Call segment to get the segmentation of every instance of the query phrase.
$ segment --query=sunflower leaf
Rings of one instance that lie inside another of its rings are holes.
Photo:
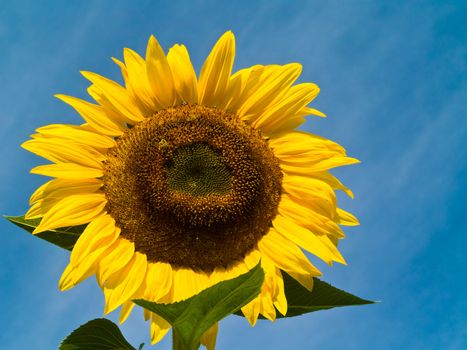
[[[140,299],[133,302],[159,315],[172,325],[173,330],[178,337],[181,345],[184,350],[191,350],[198,349],[200,337],[212,326],[223,318],[233,313],[252,300],[259,294],[264,278],[264,273],[259,264],[248,272],[233,279],[221,282],[211,287],[188,299],[177,303],[169,304],[159,304]]]
[[[81,225],[72,227],[59,228],[55,230],[51,230],[35,234],[33,235],[54,244],[60,247],[71,251],[74,245],[82,232],[83,232],[86,225]],[[4,216],[7,220],[29,232],[32,233],[34,230],[40,223],[40,219],[25,219],[24,216]]]
[[[288,309],[287,314],[283,316],[278,313],[278,318],[282,317],[292,317],[311,312],[329,309],[337,307],[363,305],[375,303],[372,301],[366,300],[339,289],[327,283],[316,278],[314,278],[313,288],[311,292],[305,288],[293,278],[284,272],[282,272],[284,281],[285,292],[288,303]]]
[[[356,306],[376,303],[374,301],[366,300],[339,289],[327,283],[316,278],[313,278],[313,288],[311,292],[304,287],[288,274],[281,270],[283,276],[285,293],[288,305],[288,310],[285,316],[277,312],[277,318],[285,318],[297,316],[312,312],[346,306]],[[245,316],[240,312],[236,312],[236,316]],[[259,319],[265,319],[261,314]]]
[[[137,350],[127,342],[117,325],[106,319],[101,318],[92,320],[82,325],[76,329],[61,342],[58,350],[88,350],[92,349],[107,350]]]

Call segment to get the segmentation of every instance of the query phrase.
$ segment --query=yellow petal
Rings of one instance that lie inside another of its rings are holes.
[[[152,301],[159,302],[171,291],[173,280],[173,274],[171,265],[167,263],[159,262],[154,263],[148,263],[148,268],[146,280],[147,280],[146,290],[144,295],[144,299]]]
[[[70,270],[68,274],[71,279],[71,286],[76,285],[92,275],[95,275],[97,271],[98,263],[101,257],[105,255],[110,241],[103,241],[100,246],[91,251],[87,255],[83,257],[78,264],[70,262],[71,272]]]
[[[42,217],[44,213],[44,212],[42,209],[42,200],[38,200],[40,201],[35,202],[28,210],[25,215],[25,219],[30,220],[28,219],[33,219]]]
[[[352,214],[342,209],[338,208],[337,209],[338,219],[339,224],[349,226],[356,226],[360,224],[357,218]]]
[[[111,276],[104,286],[104,292],[106,300],[104,314],[111,312],[123,303],[131,299],[135,293],[140,287],[146,275],[147,263],[146,255],[136,252],[130,261],[122,270],[122,271]]]
[[[331,186],[334,190],[340,190],[347,194],[350,198],[354,199],[354,195],[353,192],[341,183],[338,179],[328,172],[326,171],[322,171],[324,172],[316,172],[308,176],[319,179],[325,182]]]
[[[313,278],[309,275],[304,275],[296,273],[290,272],[289,275],[297,281],[304,287],[308,290],[311,291],[312,291],[313,287]]]
[[[187,299],[196,294],[200,292],[208,286],[208,278],[206,274],[202,272],[197,272],[190,269],[181,268],[173,271],[173,302],[175,302]]]
[[[264,295],[260,295],[260,314],[261,314],[267,319],[271,321],[275,321],[276,317],[276,311],[274,307],[270,293],[265,293]]]
[[[55,97],[56,97],[68,104],[72,106],[89,125],[99,132],[105,135],[114,136],[119,136],[123,134],[126,128],[117,121],[109,119],[105,113],[101,106],[95,105],[83,100],[70,96],[63,95],[58,93]]]
[[[113,57],[111,58],[113,61],[113,62],[118,65],[121,70],[121,73],[125,83],[126,85],[128,82],[128,72],[126,67],[124,63],[121,61]]]
[[[40,223],[33,232],[33,234],[61,227],[74,226],[88,223],[101,214],[107,202],[104,194],[98,194],[94,193],[90,194],[72,195],[61,200],[45,213]]]
[[[195,104],[198,100],[197,79],[195,71],[193,67],[187,50],[185,46],[176,44],[170,49],[167,55],[167,59],[171,69],[176,90],[183,101],[189,104]]]
[[[225,280],[232,279],[239,276],[240,275],[248,272],[249,270],[245,263],[241,262],[240,262],[236,264],[235,265],[228,268],[219,267],[214,270],[209,277],[210,281],[210,284],[213,285]]]
[[[259,315],[261,305],[260,296],[258,296],[249,303],[240,309],[252,327],[255,325]]]
[[[126,116],[129,120],[139,121],[143,119],[143,116],[139,110],[135,105],[131,103],[125,89],[121,86],[115,82],[111,80],[94,73],[90,72],[82,71],[82,75],[96,86],[109,101],[122,115]]]
[[[261,289],[260,296],[260,313],[266,318],[274,322],[276,318],[276,311],[274,305],[274,301],[279,291],[278,278],[277,270],[278,270],[273,261],[264,255],[261,261],[261,265],[265,274],[265,279]]]
[[[128,88],[130,91],[132,97],[144,115],[152,115],[154,112],[164,107],[155,100],[148,78],[145,60],[136,52],[130,49],[124,49],[124,56],[125,62],[128,72]]]
[[[300,163],[294,164],[286,164],[282,162],[281,167],[282,170],[289,173],[303,175],[308,175],[314,172],[319,172],[331,169],[337,167],[359,163],[361,162],[357,159],[349,157],[334,157],[322,160],[313,164]]]
[[[135,250],[134,243],[131,242],[123,238],[119,238],[118,240],[108,247],[107,251],[99,262],[98,270],[96,276],[98,283],[102,287],[109,278],[111,276],[125,267],[130,261],[133,257]]]
[[[334,220],[333,218],[322,215],[315,211],[311,208],[306,206],[307,202],[300,200],[292,200],[288,195],[284,194],[282,197],[279,207],[279,212],[283,215],[294,219],[296,223],[311,230],[314,234],[321,235],[332,235],[343,239],[345,236],[342,230]]]
[[[110,215],[103,215],[90,222],[78,239],[73,248],[70,258],[70,262],[73,266],[77,266],[79,264],[93,251],[100,248],[107,247],[117,240],[119,232],[115,225],[115,221]]]
[[[72,141],[66,141],[62,139],[33,139],[25,142],[21,145],[23,148],[53,162],[60,163],[73,163],[92,168],[101,169],[103,168],[102,160],[106,159],[104,155],[95,149],[78,144]]]
[[[200,343],[205,346],[207,350],[214,350],[215,348],[218,331],[218,323],[216,322],[213,326],[208,329],[201,337],[200,339]]]
[[[282,134],[287,133],[301,126],[306,121],[303,117],[299,116],[296,115],[286,119],[281,124],[270,129],[265,129],[263,134],[268,137],[271,138],[282,135]]]
[[[335,246],[331,243],[327,244],[318,236],[314,234],[307,229],[295,223],[293,219],[287,218],[282,215],[277,215],[273,221],[273,225],[277,232],[301,247],[313,254],[317,256],[324,261],[330,264],[334,261],[345,264],[345,261]]]
[[[151,318],[151,312],[149,310],[145,309],[143,310],[144,320],[147,321]]]
[[[59,178],[63,179],[76,180],[103,177],[103,169],[92,168],[72,163],[60,163],[58,164],[51,164],[38,166],[32,169],[30,173],[41,175]]]
[[[245,256],[244,261],[245,264],[248,270],[250,270],[256,266],[259,262],[261,258],[261,253],[258,249],[254,249],[251,251]]]
[[[36,217],[41,217],[62,199],[71,195],[80,194],[89,194],[97,192],[102,185],[101,181],[96,179],[72,180],[55,179],[46,183],[45,185],[40,187],[33,195],[29,201],[34,203],[25,215],[26,219],[30,219]]]
[[[132,301],[127,301],[122,304],[122,308],[120,313],[119,322],[120,324],[124,323],[129,316],[135,305]]]
[[[259,118],[254,121],[253,126],[260,129],[264,133],[267,135],[272,134],[282,127],[287,120],[293,118],[301,109],[312,101],[319,94],[319,89],[317,85],[310,83],[304,83],[293,86],[289,89],[286,94],[263,113]]]
[[[51,180],[47,182],[38,187],[31,196],[29,202],[30,205],[39,200],[43,198],[44,190],[55,180]]]
[[[264,72],[267,68],[261,65],[256,65],[251,67],[239,70],[231,76],[228,84],[229,88],[227,94],[230,98],[226,102],[225,109],[236,113],[253,91],[256,91],[261,82],[261,78],[264,78]]]
[[[150,328],[151,338],[151,344],[153,345],[163,339],[163,338],[171,328],[170,324],[161,317],[153,313],[152,312],[151,319],[151,324]]]
[[[337,247],[339,242],[339,239],[341,239],[334,236],[328,236],[329,240],[333,243],[332,244]]]
[[[73,267],[69,264],[68,264],[61,276],[60,280],[59,281],[59,288],[61,291],[65,291],[73,287],[74,285],[72,280],[72,276],[71,274],[73,270]]]
[[[288,305],[285,293],[284,284],[282,274],[280,270],[276,268],[276,293],[275,293],[273,302],[278,311],[284,316],[286,315],[288,309]]]
[[[146,66],[148,79],[154,95],[161,106],[166,107],[172,106],[178,101],[171,69],[164,52],[162,48],[154,36],[152,34],[148,43],[146,55]]]
[[[320,271],[310,263],[305,255],[298,246],[282,236],[276,230],[272,228],[261,240],[258,244],[259,250],[279,268],[287,272],[294,272],[302,274],[308,274],[311,276],[317,276],[321,275]]]
[[[113,104],[111,99],[106,95],[104,91],[96,85],[93,84],[88,87],[87,91],[90,96],[102,107],[104,112],[109,119],[114,121],[122,125],[133,125],[137,123],[142,120],[141,114],[135,115],[123,111],[117,106]],[[133,102],[128,95],[128,99],[127,103],[133,104]]]
[[[37,132],[44,136],[49,136],[66,139],[72,140],[78,143],[82,143],[89,146],[99,148],[105,148],[103,149],[111,148],[115,146],[115,141],[110,137],[89,130],[82,126],[71,125],[63,124],[52,124],[36,129]]]
[[[79,194],[94,193],[98,191],[102,186],[102,181],[98,179],[69,180],[67,179],[54,179],[47,182],[38,188],[33,194],[30,199],[30,203],[36,202],[36,201],[44,199],[56,198],[61,199],[74,194]]]
[[[84,232],[77,241],[78,246],[74,246],[70,260],[70,266],[72,266],[71,277],[74,286],[87,278],[97,273],[98,263],[100,260],[106,253],[118,234],[119,229],[113,227],[114,234],[107,234],[99,232],[96,235],[96,231],[101,225],[102,221],[97,218],[87,226]],[[90,233],[100,237],[90,242],[90,238],[92,239],[96,237],[89,237]],[[83,247],[88,241],[91,245],[91,249],[86,249],[89,247]],[[86,232],[86,236],[83,240],[82,237]],[[92,229],[88,229],[90,225]],[[92,223],[97,222],[97,225]]]
[[[301,64],[293,63],[282,66],[266,66],[259,79],[259,83],[255,91],[250,91],[246,100],[239,109],[238,113],[241,118],[251,123],[261,116],[268,106],[272,104],[277,99],[286,93],[295,80],[297,79],[301,72]]]
[[[346,154],[345,149],[340,145],[332,141],[322,137],[305,132],[294,130],[296,131],[290,131],[278,137],[271,138],[269,142],[276,155],[285,161],[292,161],[295,159],[298,161],[303,161],[302,157],[308,158],[312,157],[311,161],[329,158],[333,156],[345,156]]]
[[[313,115],[318,116],[324,118],[327,116],[322,112],[316,109],[308,107],[304,107],[300,112],[299,115],[304,116],[309,115]]]
[[[334,218],[336,214],[336,210],[337,202],[335,194],[331,186],[320,180],[313,178],[303,176],[291,175],[285,175],[283,179],[283,189],[286,194],[288,199],[293,200],[306,207],[316,211],[331,218]]]
[[[84,260],[81,264],[76,267],[71,267],[71,271],[68,278],[71,278],[71,285],[65,287],[66,289],[61,289],[62,291],[67,289],[78,284],[92,275],[96,273],[96,266],[95,262],[96,258],[93,256],[98,255],[93,253],[89,259]]]
[[[202,67],[198,83],[199,104],[207,106],[217,106],[223,103],[228,97],[226,94],[235,56],[235,40],[233,32],[229,31],[224,33],[214,46]]]

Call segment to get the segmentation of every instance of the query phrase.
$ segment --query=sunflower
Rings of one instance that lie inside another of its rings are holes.
[[[60,290],[67,290],[93,274],[105,294],[105,314],[121,306],[120,322],[125,321],[134,306],[131,300],[141,298],[155,302],[170,303],[186,299],[215,284],[246,272],[260,261],[266,275],[260,295],[241,310],[252,326],[260,314],[273,321],[277,311],[284,315],[287,311],[282,271],[286,272],[308,289],[313,287],[313,277],[321,275],[319,270],[310,263],[301,248],[328,262],[346,263],[337,248],[337,241],[345,236],[339,225],[355,225],[359,223],[353,215],[337,207],[335,190],[342,190],[352,197],[352,192],[327,171],[331,168],[359,162],[347,156],[343,147],[322,137],[296,130],[306,115],[325,116],[307,105],[319,94],[319,87],[312,83],[293,84],[302,72],[298,63],[282,65],[257,65],[232,73],[235,51],[235,37],[229,30],[218,40],[202,67],[198,79],[185,46],[175,44],[166,55],[154,35],[149,38],[145,59],[131,49],[124,49],[124,61],[113,59],[121,70],[124,86],[92,72],[81,72],[91,82],[88,93],[97,103],[63,95],[55,96],[73,107],[84,120],[82,125],[53,124],[43,127],[21,146],[53,163],[36,167],[30,172],[54,178],[34,191],[26,218],[42,218],[34,233],[69,226],[88,224],[71,251],[70,261],[59,282]],[[158,342],[171,326],[158,315],[145,311],[145,319],[150,320],[152,343]],[[203,335],[202,343],[211,350],[214,346],[217,332],[216,325]]]

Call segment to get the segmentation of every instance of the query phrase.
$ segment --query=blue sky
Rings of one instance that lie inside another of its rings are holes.
[[[329,268],[317,262],[324,272],[324,279],[359,296],[383,301],[378,305],[331,310],[276,322],[260,322],[253,330],[244,319],[232,316],[221,323],[217,349],[257,349],[263,346],[272,349],[467,349],[467,284],[465,259],[467,216],[467,102],[467,3],[438,1],[271,1],[68,1],[3,1],[0,10],[0,75],[2,90],[0,96],[0,158],[0,214],[18,215],[26,212],[29,195],[45,179],[29,174],[30,168],[42,162],[18,146],[38,127],[50,123],[79,123],[73,111],[52,97],[56,92],[84,97],[87,83],[78,70],[91,70],[118,80],[119,71],[109,57],[121,57],[123,47],[130,47],[142,53],[150,34],[155,34],[166,49],[175,43],[186,43],[197,71],[216,39],[226,30],[233,30],[237,39],[236,69],[256,64],[299,62],[304,66],[301,81],[313,81],[322,88],[314,106],[328,114],[328,119],[311,118],[303,128],[339,142],[363,163],[334,171],[356,194],[355,201],[338,196],[342,207],[357,214],[363,225],[347,230],[347,237],[340,246],[349,265]],[[3,220],[0,224],[0,348],[5,349],[55,349],[62,338],[80,324],[102,315],[103,297],[94,280],[89,280],[68,292],[58,292],[57,283],[68,258],[68,253],[31,236]],[[149,330],[138,311],[121,327],[126,337],[135,345],[149,341]],[[157,348],[170,349],[168,338]]]

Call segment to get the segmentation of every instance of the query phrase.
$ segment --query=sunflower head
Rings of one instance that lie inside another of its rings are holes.
[[[113,59],[122,71],[124,86],[94,73],[82,72],[91,83],[88,91],[95,103],[64,95],[56,96],[73,107],[84,120],[82,125],[55,124],[40,128],[23,147],[53,162],[33,168],[32,173],[53,177],[32,195],[27,218],[42,218],[36,233],[60,227],[88,224],[76,243],[60,282],[60,288],[66,290],[94,274],[106,297],[105,313],[122,305],[121,320],[125,320],[134,305],[131,300],[140,298],[165,303],[183,300],[218,282],[235,277],[251,269],[260,260],[266,276],[260,295],[241,310],[253,326],[260,314],[269,319],[274,320],[277,312],[287,313],[282,274],[284,270],[308,289],[312,289],[312,277],[320,274],[303,253],[303,248],[330,264],[334,261],[345,263],[337,248],[337,241],[344,236],[340,226],[359,224],[354,216],[337,207],[335,190],[342,190],[352,196],[351,192],[327,171],[333,167],[355,163],[340,145],[319,136],[296,130],[307,115],[325,116],[307,105],[318,95],[319,88],[313,83],[294,84],[301,71],[300,64],[254,66],[232,73],[235,45],[233,33],[227,32],[216,43],[197,77],[184,45],[174,45],[166,55],[154,36],[150,38],[145,58],[130,49],[124,49],[124,61]],[[145,317],[151,320],[151,336],[154,343],[160,340],[171,326],[161,318],[146,311]],[[215,325],[201,340],[209,348],[213,348],[217,329]]]
[[[268,232],[280,201],[282,176],[278,162],[269,146],[258,131],[237,119],[235,115],[218,109],[195,105],[181,105],[160,111],[142,121],[129,130],[116,141],[116,146],[110,150],[104,163],[103,190],[108,200],[107,210],[122,230],[121,236],[135,243],[135,249],[145,254],[149,261],[169,263],[173,267],[181,267],[210,273],[217,267],[227,268],[243,260],[248,252],[255,248],[259,240]]]

